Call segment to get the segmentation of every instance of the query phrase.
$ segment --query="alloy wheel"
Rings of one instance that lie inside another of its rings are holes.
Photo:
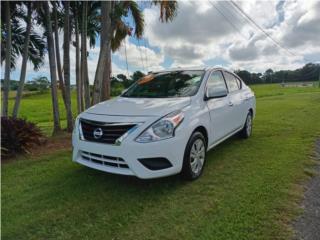
[[[205,157],[205,144],[202,139],[197,139],[193,144],[191,148],[190,155],[190,163],[192,172],[196,175],[200,174],[204,163]]]

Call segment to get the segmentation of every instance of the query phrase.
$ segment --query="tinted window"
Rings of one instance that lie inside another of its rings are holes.
[[[125,97],[158,98],[171,97],[183,97],[195,95],[199,89],[204,71],[197,71],[194,70],[190,71],[180,71],[166,72],[154,74],[150,74],[142,78],[132,85],[122,96]]]
[[[207,82],[207,88],[220,89],[225,89],[226,91],[226,87],[224,79],[222,73],[219,71],[214,71],[210,76]]]
[[[233,75],[227,72],[224,72],[224,73],[226,80],[227,85],[230,93],[231,92],[232,92],[240,89],[239,84],[240,86],[239,80]]]

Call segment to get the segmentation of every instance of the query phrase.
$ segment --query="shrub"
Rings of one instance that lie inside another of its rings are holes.
[[[34,123],[26,121],[25,119],[14,118],[10,117],[1,117],[1,153],[2,157],[8,157],[23,153],[29,153],[30,149],[35,145],[40,145],[43,141],[45,137],[41,131]]]

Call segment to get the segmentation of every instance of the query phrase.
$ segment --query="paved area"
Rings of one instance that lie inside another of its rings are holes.
[[[293,225],[294,229],[295,229],[296,233],[295,239],[300,240],[320,240],[320,138],[316,142],[316,149],[315,156],[319,163],[315,168],[318,174],[314,177],[306,184],[305,189],[306,189],[304,199],[302,203],[302,206],[304,210],[303,214],[301,215]]]

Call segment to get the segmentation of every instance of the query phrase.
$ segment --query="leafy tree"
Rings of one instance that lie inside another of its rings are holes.
[[[41,77],[34,78],[34,79],[30,81],[25,84],[25,89],[28,91],[38,91],[42,93],[48,90],[50,86],[50,81],[44,76],[39,76]]]
[[[138,80],[144,76],[146,75],[140,71],[135,71],[131,77],[131,80],[134,82]]]
[[[272,69],[267,69],[264,74],[265,81],[268,83],[272,83],[273,81],[273,75],[274,73]]]

